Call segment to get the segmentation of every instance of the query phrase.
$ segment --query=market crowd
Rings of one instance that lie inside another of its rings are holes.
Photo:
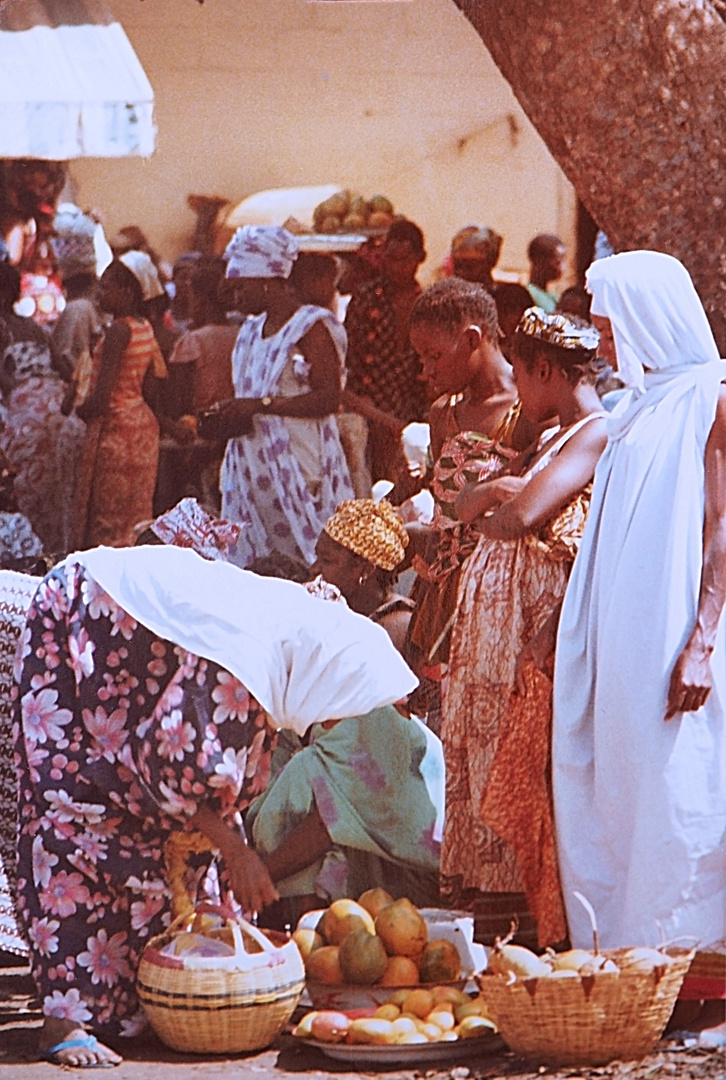
[[[163,844],[175,829],[199,829],[219,855],[195,855],[188,870],[200,895],[214,886],[269,926],[292,924],[302,912],[377,885],[420,904],[472,910],[485,943],[517,918],[522,940],[538,948],[589,945],[591,929],[575,892],[591,902],[606,949],[690,937],[699,950],[682,992],[685,1021],[707,1041],[722,1038],[726,936],[724,715],[726,708],[726,371],[687,269],[668,254],[637,250],[596,259],[581,286],[558,293],[566,249],[556,235],[533,237],[527,285],[497,279],[502,237],[477,224],[458,231],[438,281],[422,290],[417,273],[427,254],[422,229],[403,217],[353,255],[318,254],[281,226],[244,226],[219,256],[190,251],[169,267],[134,225],[105,241],[96,218],[62,202],[30,237],[9,229],[0,252],[0,650],[0,949],[30,958],[46,1017],[40,1047],[56,1063],[95,1064],[121,1060],[100,1038],[136,1034],[144,1024],[133,984],[140,953],[170,918]]]

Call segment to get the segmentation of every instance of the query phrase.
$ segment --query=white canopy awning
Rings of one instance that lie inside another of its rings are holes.
[[[116,20],[104,0],[0,0],[0,157],[66,160],[81,157],[149,156],[154,150],[153,90],[120,24]]]

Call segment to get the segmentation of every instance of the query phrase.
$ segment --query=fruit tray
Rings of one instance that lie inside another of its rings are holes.
[[[450,1062],[478,1055],[498,1054],[506,1045],[498,1034],[447,1042],[432,1042],[427,1044],[405,1045],[350,1045],[342,1043],[327,1043],[310,1039],[304,1039],[304,1045],[314,1046],[329,1058],[353,1064],[364,1062],[386,1064],[423,1064],[431,1062]]]

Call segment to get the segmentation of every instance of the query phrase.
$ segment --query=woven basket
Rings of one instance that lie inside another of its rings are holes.
[[[537,978],[509,983],[504,976],[483,974],[477,978],[488,1012],[511,1049],[542,1064],[583,1066],[605,1064],[613,1059],[630,1060],[641,1058],[650,1052],[665,1028],[683,980],[695,953],[694,949],[670,948],[665,950],[674,962],[646,974],[625,971],[562,979]],[[620,952],[604,953],[617,963]]]
[[[272,932],[263,933],[243,920],[230,917],[221,909],[203,905],[196,911],[218,914],[226,918],[235,943],[235,956],[211,958],[163,955],[159,950],[191,922],[188,916],[182,926],[179,921],[166,933],[151,940],[142,954],[137,977],[137,991],[151,1026],[162,1041],[173,1049],[194,1053],[237,1053],[265,1048],[274,1041],[294,1012],[305,985],[304,966],[297,946],[283,935]],[[258,944],[259,952],[247,952],[242,932]]]

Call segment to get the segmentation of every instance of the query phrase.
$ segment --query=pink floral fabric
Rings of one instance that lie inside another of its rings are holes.
[[[69,1018],[103,1032],[132,1035],[144,1024],[133,985],[140,954],[148,940],[168,923],[168,894],[162,847],[170,832],[180,828],[204,801],[230,820],[266,787],[275,737],[265,712],[236,678],[217,665],[158,637],[131,617],[81,567],[71,562],[58,566],[37,588],[17,654],[19,684],[14,705],[16,764],[18,769],[20,828],[18,868],[19,905],[30,943],[32,966],[46,1016]],[[205,856],[198,856],[198,878],[202,876]]]

